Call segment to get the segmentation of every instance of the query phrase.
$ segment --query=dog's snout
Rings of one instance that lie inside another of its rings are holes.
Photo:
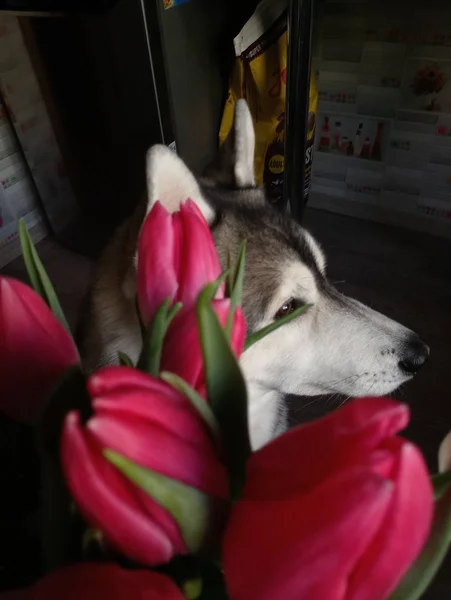
[[[419,369],[423,366],[429,357],[430,349],[417,335],[410,337],[404,346],[401,355],[401,359],[399,363],[400,368],[407,373],[412,375],[417,373]]]

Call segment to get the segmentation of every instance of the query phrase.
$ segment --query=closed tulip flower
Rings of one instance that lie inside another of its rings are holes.
[[[183,536],[179,524],[168,510],[124,475],[104,457],[104,449],[113,450],[134,463],[183,484],[196,491],[199,502],[193,509],[196,514],[184,514],[185,518],[199,523],[198,539],[203,540],[209,536],[209,529],[216,527],[216,518],[226,503],[228,484],[226,472],[219,458],[214,436],[196,410],[187,399],[165,383],[139,371],[125,367],[108,367],[93,375],[87,384],[92,400],[93,415],[84,424],[76,411],[67,416],[63,431],[61,452],[63,468],[71,493],[88,522],[102,531],[107,542],[120,552],[142,564],[153,565],[165,563],[173,557],[193,550]]]
[[[55,317],[43,299],[28,286],[16,280],[0,276],[0,376],[2,383],[0,409],[13,418],[27,422],[34,422],[40,414],[50,392],[60,376],[70,367],[78,363],[79,359],[78,352],[70,335]]]
[[[388,597],[423,547],[430,528],[433,510],[433,495],[427,470],[420,452],[415,446],[396,435],[409,422],[408,407],[389,399],[369,398],[354,401],[322,419],[293,429],[252,455],[248,463],[247,478],[242,498],[233,508],[223,544],[224,569],[230,596],[235,600],[370,600],[382,600]]]
[[[181,302],[186,310],[194,305],[200,292],[204,286],[219,277],[221,270],[217,254],[208,225],[195,203],[190,200],[180,206],[180,211],[170,214],[158,201],[153,207],[146,219],[141,230],[138,249],[138,302],[142,321],[147,325],[159,307],[169,297],[175,302]],[[217,297],[223,297],[222,287]]]
[[[200,394],[205,396],[206,392],[205,387],[203,360],[195,309],[191,309],[176,317],[166,336],[162,355],[161,370],[174,373],[183,379]],[[239,358],[243,350],[246,333],[246,322],[240,306],[235,309],[230,343],[235,355]],[[222,326],[226,325],[231,303],[227,298],[220,300],[213,300],[212,306]]]
[[[184,600],[185,597],[172,581],[163,575],[145,570],[125,570],[112,563],[86,563],[84,564],[76,564],[51,573],[28,589],[10,592],[0,595],[0,600],[74,600]]]

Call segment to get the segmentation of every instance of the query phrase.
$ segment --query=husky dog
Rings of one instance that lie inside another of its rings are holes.
[[[250,434],[253,447],[258,448],[285,429],[287,423],[284,396],[291,394],[307,396],[337,393],[352,397],[388,394],[415,375],[428,357],[429,349],[415,333],[364,305],[338,292],[327,279],[325,257],[319,245],[307,231],[287,216],[280,214],[266,201],[264,189],[254,183],[254,130],[249,110],[244,100],[237,103],[233,130],[205,179],[197,180],[180,158],[165,146],[154,146],[148,152],[146,169],[148,198],[137,209],[132,218],[119,230],[101,258],[91,296],[90,316],[82,352],[86,368],[90,370],[102,365],[116,363],[119,349],[136,361],[141,348],[141,335],[135,308],[137,239],[144,217],[157,199],[170,211],[176,211],[187,198],[194,200],[210,225],[221,263],[225,267],[228,250],[236,258],[241,241],[246,239],[247,247],[242,305],[250,334],[305,304],[311,305],[307,312],[268,335],[243,354],[241,364],[248,387]]]

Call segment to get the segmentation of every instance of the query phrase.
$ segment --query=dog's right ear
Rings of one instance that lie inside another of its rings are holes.
[[[214,212],[203,196],[196,179],[186,165],[174,152],[164,145],[155,145],[148,151],[146,159],[147,199],[147,214],[157,200],[171,213],[179,210],[181,203],[189,199],[193,200],[197,205],[209,224],[214,220]]]
[[[255,132],[251,114],[247,102],[243,99],[239,99],[236,104],[233,127],[220,149],[217,158],[205,171],[204,176],[219,184],[237,188],[255,187],[254,159],[255,149]]]

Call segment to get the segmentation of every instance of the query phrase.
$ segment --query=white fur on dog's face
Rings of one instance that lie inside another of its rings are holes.
[[[281,280],[278,291],[257,328],[262,328],[272,322],[279,307],[290,298],[300,298],[307,304],[311,305],[305,313],[252,346],[243,356],[241,362],[247,380],[268,389],[276,389],[283,393],[309,396],[336,393],[352,397],[389,394],[412,377],[400,367],[408,340],[414,334],[406,328],[385,316],[354,300],[340,294],[324,280],[319,281],[312,270],[301,262],[294,260],[281,266]],[[319,248],[310,236],[309,245],[315,244],[314,256],[323,271],[325,261]]]

